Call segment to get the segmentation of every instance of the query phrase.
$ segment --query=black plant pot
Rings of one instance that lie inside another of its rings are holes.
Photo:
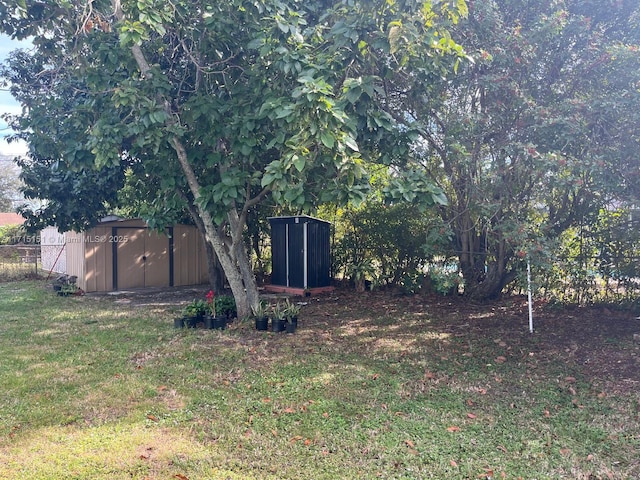
[[[214,318],[210,315],[205,315],[204,320],[204,328],[207,329],[213,329],[214,327]]]
[[[286,322],[286,333],[295,333],[297,326],[297,321],[294,323],[293,321],[290,321]]]
[[[186,327],[189,328],[196,328],[199,321],[199,317],[186,317],[185,322]]]
[[[174,328],[184,328],[185,324],[185,319],[184,317],[174,318]]]
[[[276,333],[281,332],[285,330],[285,325],[286,323],[284,319],[280,319],[274,318],[272,320],[272,327],[271,331]]]
[[[268,317],[260,317],[255,319],[256,330],[262,331],[266,331],[268,328]]]
[[[296,316],[289,318],[289,323],[292,323],[297,329],[298,323],[298,317]]]
[[[227,320],[226,317],[214,317],[213,322],[213,328],[216,329],[221,329],[219,330],[225,329],[227,324]]]

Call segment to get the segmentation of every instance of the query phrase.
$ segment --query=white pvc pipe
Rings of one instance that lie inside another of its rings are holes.
[[[530,263],[527,259],[527,272],[528,294],[528,300],[529,322],[529,330],[532,334],[534,330],[533,319],[532,297],[531,276],[531,272]]]

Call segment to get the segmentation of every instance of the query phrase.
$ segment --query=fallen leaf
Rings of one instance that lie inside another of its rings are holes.
[[[587,461],[592,461],[594,457],[592,454],[589,454],[586,458]]]
[[[447,431],[451,432],[455,432],[460,431],[460,427],[455,426],[451,426],[447,428]]]
[[[468,414],[467,412],[467,417],[470,419],[474,419],[478,417],[474,414],[469,412]]]
[[[328,418],[329,416],[328,412],[325,412],[321,415],[325,418]]]
[[[474,404],[474,402],[472,400],[468,399],[467,398],[466,402],[468,406],[473,406]]]
[[[570,376],[565,378],[565,381],[569,383],[574,383],[576,382],[576,378],[572,377],[571,378]]]
[[[571,450],[567,448],[563,448],[559,451],[561,455],[566,456],[570,454],[571,452]]]
[[[189,478],[181,474],[178,474],[174,475],[174,478],[176,478],[180,480],[189,480]]]
[[[569,391],[573,396],[577,395],[577,394],[576,390],[572,387],[569,387]]]
[[[159,421],[157,417],[151,414],[149,414],[145,417],[148,419],[152,421],[157,422]]]
[[[270,403],[271,401],[271,399],[267,397],[263,398],[262,397],[262,402],[265,403]]]
[[[507,449],[503,446],[502,445],[498,445],[496,448],[504,453],[508,453]]]
[[[606,397],[608,395],[604,392],[600,392],[597,396],[598,398],[602,399]]]
[[[287,414],[295,413],[295,411],[292,407],[288,407],[284,409],[284,413],[289,413]]]
[[[456,461],[452,460],[451,459],[450,464],[453,467],[458,467],[458,465]]]
[[[377,374],[373,374],[372,377],[373,380],[377,380],[379,378],[379,374],[375,373]]]
[[[544,416],[546,417],[550,417],[550,412],[547,410],[544,411]]]
[[[272,428],[271,432],[274,437],[277,437],[278,435],[277,430],[273,429]]]
[[[498,356],[495,360],[496,363],[501,364],[507,361],[507,358],[503,356]]]
[[[299,435],[297,435],[293,437],[289,440],[291,442],[289,443],[294,443],[303,439],[303,437]]]
[[[305,439],[304,441],[304,445],[307,446],[311,445],[312,441],[311,439]]]
[[[163,385],[162,385],[157,388],[158,393],[159,392],[162,392],[166,390],[167,390],[167,386]]]
[[[436,376],[433,372],[427,371],[424,376],[427,379],[435,379],[436,377]]]
[[[414,443],[410,440],[405,440],[405,443],[408,447],[415,448],[415,447]]]

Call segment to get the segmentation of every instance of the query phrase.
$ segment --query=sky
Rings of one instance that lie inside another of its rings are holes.
[[[22,143],[16,143],[8,144],[4,139],[10,132],[5,121],[0,118],[0,155],[5,155],[14,156],[26,153],[26,145]],[[0,116],[7,113],[19,113],[21,110],[19,105],[7,90],[0,86]],[[4,61],[9,53],[17,48],[28,47],[30,43],[14,41],[8,37],[0,34],[0,62]]]

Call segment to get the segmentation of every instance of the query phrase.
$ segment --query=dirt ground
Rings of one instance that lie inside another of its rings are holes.
[[[406,316],[426,314],[437,319],[434,328],[470,338],[500,339],[505,342],[516,344],[534,336],[538,359],[558,359],[580,365],[585,377],[594,384],[612,393],[627,393],[640,392],[640,319],[637,312],[620,311],[605,307],[593,307],[553,308],[542,303],[535,304],[533,313],[534,333],[529,333],[528,303],[526,297],[511,297],[489,304],[474,304],[461,297],[413,296],[392,295],[388,291],[357,293],[351,289],[339,289],[331,293],[308,298],[292,297],[293,301],[303,303],[304,326],[308,329],[317,329],[319,335],[329,324],[342,325],[376,315]],[[208,286],[170,289],[149,289],[107,294],[115,303],[142,307],[178,309],[197,298],[205,299]],[[268,301],[275,302],[279,296],[263,295]]]

